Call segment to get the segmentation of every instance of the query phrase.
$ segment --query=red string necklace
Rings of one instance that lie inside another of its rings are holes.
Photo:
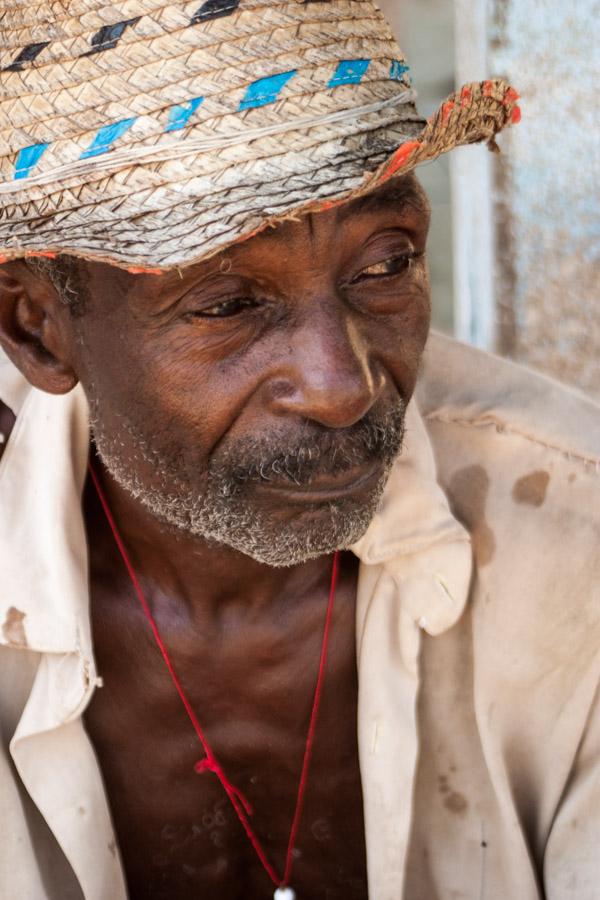
[[[105,515],[138,599],[147,619],[168,671],[206,756],[193,766],[197,773],[211,772],[218,778],[263,867],[276,887],[274,900],[295,900],[295,892],[289,887],[293,863],[293,853],[300,822],[323,687],[334,603],[339,571],[339,552],[334,553],[328,604],[326,614],[318,673],[303,760],[294,814],[287,848],[283,878],[279,877],[269,861],[263,848],[249,821],[253,813],[252,807],[242,792],[230,782],[212,750],[174,668],[132,564],[94,467],[90,461],[89,471]]]

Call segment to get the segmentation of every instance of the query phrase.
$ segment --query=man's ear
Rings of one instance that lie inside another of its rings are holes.
[[[61,301],[49,279],[35,273],[21,260],[0,265],[0,344],[8,356],[33,386],[52,394],[65,394],[77,384],[78,379],[71,363],[72,330],[69,312]]]

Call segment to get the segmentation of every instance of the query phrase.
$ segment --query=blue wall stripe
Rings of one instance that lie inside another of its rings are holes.
[[[25,148],[19,151],[16,161],[14,178],[15,180],[28,177],[31,171],[39,161],[49,145],[48,143],[39,143]]]
[[[197,97],[184,104],[173,106],[169,111],[169,120],[164,132],[172,132],[184,128],[187,124],[189,119],[202,103],[205,97]]]
[[[275,102],[283,88],[292,77],[296,75],[297,70],[292,70],[287,72],[264,78],[256,81],[248,86],[246,94],[240,104],[239,111],[251,108],[261,107]]]
[[[411,70],[403,61],[394,60],[391,65],[390,72],[390,79],[399,81],[403,80],[403,75]]]
[[[341,85],[354,84],[359,84],[366,73],[371,61],[370,59],[358,59],[356,60],[342,60],[338,65],[335,73],[328,85],[330,89]]]
[[[103,127],[96,134],[90,147],[81,154],[80,159],[91,157],[102,154],[110,150],[114,143],[131,128],[137,117],[131,117]]]

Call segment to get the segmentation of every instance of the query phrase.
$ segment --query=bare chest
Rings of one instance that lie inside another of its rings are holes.
[[[129,609],[120,622],[107,615],[101,589],[93,593],[93,623],[98,664],[104,683],[86,714],[86,725],[99,758],[132,900],[175,900],[198,897],[238,900],[269,900],[274,890],[218,779],[212,773],[196,774],[194,766],[203,756],[202,748],[140,617]],[[190,634],[173,641],[172,659],[213,750],[231,782],[243,793],[253,807],[252,825],[272,865],[279,874],[283,868],[296,800],[317,671],[321,630],[301,629],[294,639],[283,639],[278,629],[248,628],[244,641]],[[301,824],[295,845],[292,883],[299,900],[367,900],[362,799],[356,739],[356,684],[353,607],[344,607],[342,597],[334,621],[334,630]]]

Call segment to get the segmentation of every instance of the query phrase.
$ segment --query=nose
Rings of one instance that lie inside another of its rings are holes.
[[[371,353],[368,341],[352,319],[327,313],[323,308],[294,331],[288,355],[269,384],[271,407],[278,414],[292,415],[317,422],[327,427],[338,429],[350,427],[365,416],[381,396],[385,388],[385,375]]]

